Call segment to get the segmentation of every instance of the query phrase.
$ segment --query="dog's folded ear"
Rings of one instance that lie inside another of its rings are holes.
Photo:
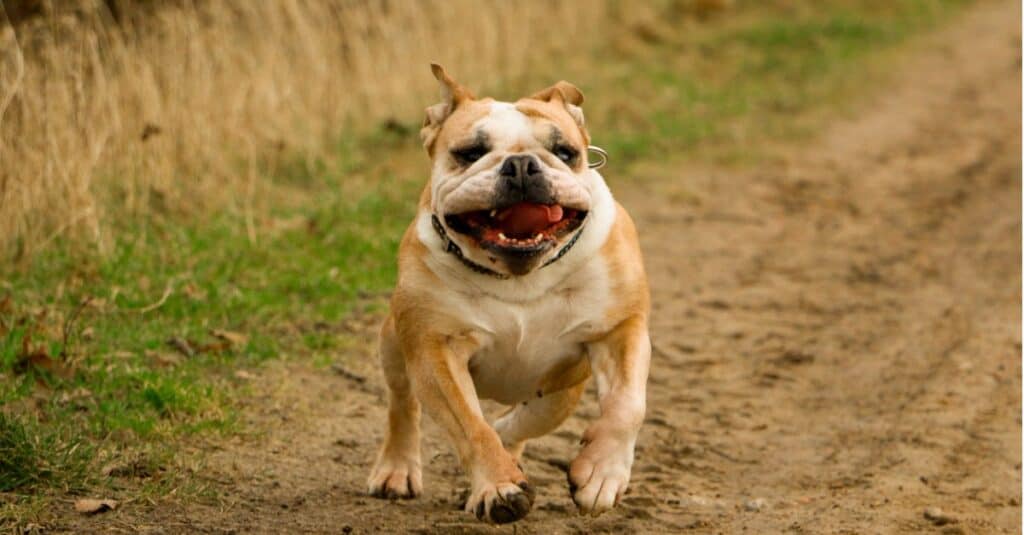
[[[433,74],[439,83],[440,89],[441,102],[426,108],[426,114],[421,132],[421,137],[425,146],[429,151],[444,120],[453,113],[460,104],[475,99],[474,94],[454,80],[441,65],[432,62],[431,69]]]
[[[563,80],[556,83],[552,86],[533,94],[530,98],[535,100],[550,101],[554,99],[560,100],[564,103],[579,106],[584,102],[584,97],[581,91],[572,83]]]
[[[581,106],[584,101],[584,97],[581,91],[573,84],[563,80],[530,96],[531,99],[550,102],[560,102],[580,127],[584,128],[584,115]]]

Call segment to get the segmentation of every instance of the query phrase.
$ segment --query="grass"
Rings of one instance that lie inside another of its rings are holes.
[[[24,264],[0,269],[0,524],[22,525],[29,519],[44,518],[47,501],[67,494],[114,493],[186,499],[209,497],[208,489],[196,481],[188,454],[174,451],[184,440],[209,440],[243,431],[237,403],[246,395],[246,379],[237,372],[276,358],[305,359],[320,366],[344,358],[345,336],[336,327],[355,310],[378,312],[395,278],[395,251],[429,167],[414,134],[419,117],[410,115],[360,135],[339,138],[326,153],[296,151],[251,165],[280,198],[256,211],[224,210],[193,219],[189,211],[155,210],[148,216],[129,215],[113,226],[105,254],[64,234]],[[648,159],[703,160],[732,165],[756,163],[760,147],[779,138],[797,139],[810,133],[804,118],[822,110],[834,110],[860,95],[872,59],[951,14],[962,2],[861,2],[820,2],[813,9],[771,4],[727,12],[705,23],[657,13],[626,26],[591,51],[551,61],[551,79],[564,76],[580,85],[588,95],[587,114],[596,142],[610,151],[612,182],[629,180],[631,165]]]
[[[8,491],[44,484],[65,491],[81,491],[92,479],[86,469],[94,447],[60,424],[45,426],[36,421],[27,418],[17,419],[0,412],[0,491]]]

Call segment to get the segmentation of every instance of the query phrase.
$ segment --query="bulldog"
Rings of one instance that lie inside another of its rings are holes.
[[[613,198],[601,175],[588,164],[589,137],[581,108],[583,94],[565,81],[512,103],[476,97],[434,63],[432,70],[441,87],[441,102],[427,108],[421,136],[432,163],[431,179],[420,196],[417,216],[403,236],[398,254],[399,274],[390,309],[380,333],[379,354],[389,393],[388,424],[384,440],[368,480],[369,494],[383,498],[413,498],[422,492],[419,418],[422,405],[449,435],[472,485],[464,509],[488,523],[509,523],[525,517],[536,496],[520,464],[527,441],[555,430],[573,411],[590,376],[595,378],[601,414],[584,431],[579,452],[568,468],[568,489],[580,513],[596,515],[613,508],[628,487],[638,432],[644,417],[651,345],[648,334],[649,292],[635,228],[627,212]],[[481,410],[480,399],[496,400],[510,408],[490,424]]]

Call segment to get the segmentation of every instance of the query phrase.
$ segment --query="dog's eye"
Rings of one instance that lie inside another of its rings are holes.
[[[451,154],[456,160],[465,165],[475,162],[487,154],[489,151],[487,147],[482,145],[474,145],[466,147],[451,150]]]
[[[567,145],[557,145],[552,150],[553,154],[566,164],[572,165],[575,161],[579,154],[575,149]]]

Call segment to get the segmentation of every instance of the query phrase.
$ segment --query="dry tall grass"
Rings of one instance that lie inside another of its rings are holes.
[[[115,23],[104,2],[94,0],[12,27],[0,9],[0,263],[30,256],[60,235],[108,248],[115,225],[154,208],[187,213],[210,210],[246,210],[261,189],[258,163],[269,154],[322,154],[332,141],[389,118],[416,119],[436,90],[427,68],[428,61],[441,61],[459,76],[491,88],[512,84],[552,57],[587,49],[614,21],[603,2],[534,0],[525,1],[431,0],[385,2],[373,0],[182,1],[174,4],[125,8]]]

